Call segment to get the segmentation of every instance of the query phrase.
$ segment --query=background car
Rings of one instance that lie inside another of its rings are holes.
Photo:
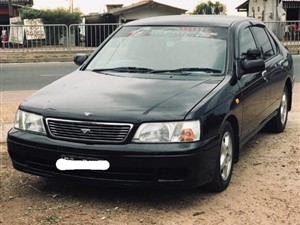
[[[8,135],[8,150],[15,169],[42,176],[67,178],[88,180],[102,185],[128,187],[190,188],[206,185],[211,191],[224,191],[230,182],[234,162],[238,161],[240,148],[261,129],[266,126],[272,132],[282,132],[285,128],[292,100],[292,90],[294,79],[292,58],[289,52],[263,23],[252,18],[221,16],[168,16],[140,20],[125,24],[106,40],[90,57],[80,54],[75,57],[75,63],[81,65],[79,69],[35,93],[21,104],[17,113],[15,125]]]

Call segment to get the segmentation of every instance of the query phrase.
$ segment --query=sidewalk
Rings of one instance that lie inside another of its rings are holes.
[[[75,52],[76,51],[54,51],[42,52],[44,51],[36,52],[25,52],[27,51],[21,52],[8,52],[0,48],[0,64],[3,63],[24,63],[45,62],[69,62],[73,61],[73,59],[76,53],[82,53],[91,54],[93,50],[79,50]]]
[[[8,52],[1,52],[1,48],[0,51],[0,64],[3,63],[24,63],[45,62],[68,62],[73,61],[73,58],[76,53],[72,52]]]

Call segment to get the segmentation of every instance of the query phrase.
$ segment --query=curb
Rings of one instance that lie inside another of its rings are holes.
[[[0,61],[0,63],[31,63],[48,62],[72,62],[74,58],[68,57],[64,58],[52,58],[48,59],[43,58],[37,59],[8,59],[10,58],[2,59]]]
[[[1,52],[0,57],[0,64],[3,63],[27,63],[46,62],[72,62],[74,58],[75,54],[80,52],[83,53],[90,54],[94,51],[90,50],[85,50],[81,51],[79,50],[77,51],[72,52],[66,51],[59,51],[55,52],[51,51],[29,52]]]

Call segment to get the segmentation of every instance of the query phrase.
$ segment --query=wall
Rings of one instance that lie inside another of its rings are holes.
[[[6,6],[0,5],[0,24],[3,25],[9,25],[9,16],[8,7]],[[13,17],[15,17],[19,16],[18,8],[17,7],[13,7]]]
[[[277,0],[250,0],[249,3],[249,15],[250,17],[254,17],[263,21],[268,22],[277,21]]]
[[[0,15],[7,15],[9,14],[8,7],[6,6],[1,5],[0,8]],[[18,7],[13,7],[13,15],[14,17],[19,16]]]
[[[124,14],[119,15],[119,21],[117,22],[121,23],[122,21],[122,20],[126,19],[126,21],[130,21],[145,18],[158,16],[169,15],[174,15],[178,14],[178,13],[169,8],[157,5],[152,6],[154,7],[150,7],[140,8],[136,10],[128,12],[122,13]]]
[[[8,15],[9,11],[8,13],[8,7],[2,6],[0,6],[0,15]]]

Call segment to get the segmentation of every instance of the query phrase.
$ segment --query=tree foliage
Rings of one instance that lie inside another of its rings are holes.
[[[23,19],[34,19],[41,18],[44,24],[67,24],[65,25],[77,24],[81,22],[81,17],[82,13],[78,10],[73,11],[75,12],[70,12],[67,10],[63,8],[59,8],[51,10],[50,9],[46,10],[38,10],[31,8],[25,7],[20,9],[21,17]]]
[[[216,3],[210,2],[212,1],[209,1],[205,2],[198,4],[195,8],[193,12],[193,14],[216,14],[218,15],[222,13],[226,13],[226,5],[223,4],[218,1]]]

